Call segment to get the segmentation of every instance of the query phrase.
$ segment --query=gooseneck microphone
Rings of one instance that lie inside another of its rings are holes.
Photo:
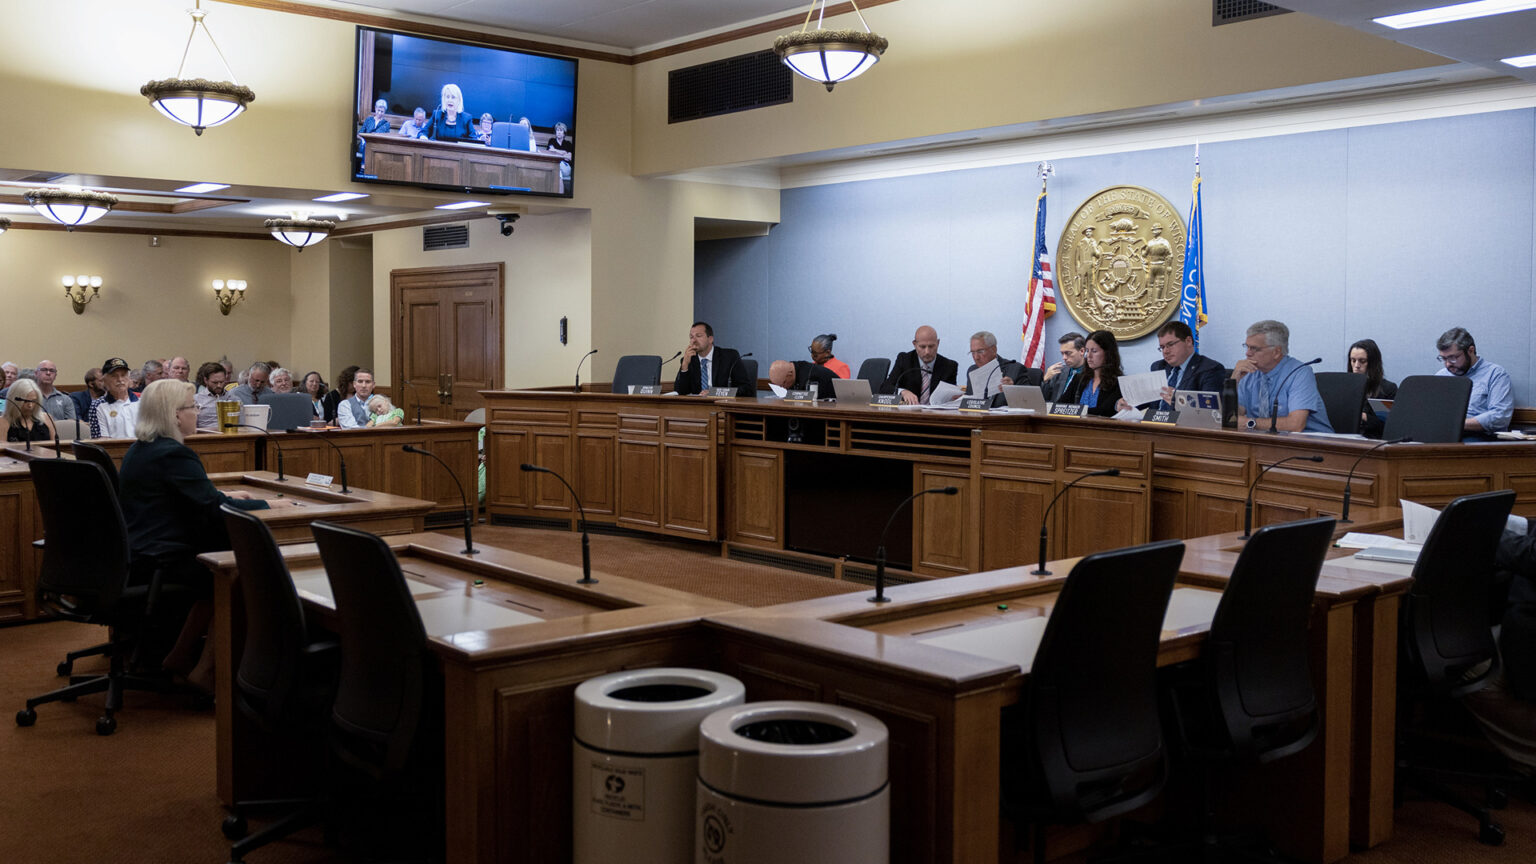
[[[1278,466],[1291,461],[1301,460],[1319,463],[1325,461],[1321,455],[1298,455],[1283,458],[1269,465],[1262,468],[1249,488],[1245,501],[1243,540],[1249,539],[1251,535],[1253,500],[1257,485],[1268,471]]]
[[[547,474],[554,477],[561,482],[570,493],[577,506],[581,516],[580,521],[582,560],[582,577],[577,584],[595,584],[599,581],[591,577],[590,562],[590,546],[584,509],[581,500],[575,491],[565,479],[558,473],[548,468],[527,463],[521,463],[520,469],[525,472],[534,472]]]
[[[415,396],[416,420],[416,425],[421,425],[422,402],[420,398],[420,390],[414,385],[403,375],[401,378],[401,384],[413,392]]]
[[[1109,468],[1084,474],[1065,484],[1048,505],[1042,517],[1039,540],[1039,564],[1036,570],[1030,571],[1032,575],[1053,575],[1046,568],[1049,515],[1056,502],[1070,489],[1078,483],[1089,478],[1103,476],[1115,477],[1120,475],[1120,468]]]
[[[431,451],[408,444],[403,444],[402,451],[409,453],[424,455],[438,462],[447,472],[454,481],[460,492],[464,510],[464,530],[466,547],[461,554],[471,556],[479,553],[473,548],[472,535],[473,512],[470,507],[464,488],[457,475],[447,463]]]
[[[1323,358],[1319,357],[1301,364],[1292,370],[1282,379],[1273,396],[1271,408],[1271,422],[1268,430],[1268,434],[1277,434],[1277,419],[1280,397],[1289,379],[1303,368],[1311,366],[1322,362]]]
[[[1362,460],[1376,450],[1387,445],[1410,442],[1413,438],[1405,436],[1397,439],[1382,441],[1369,448],[1354,461],[1348,473],[1343,493],[1343,500],[1342,511],[1339,521],[1343,523],[1351,523],[1352,521],[1349,517],[1351,498],[1351,486],[1353,474]]]
[[[739,355],[728,368],[726,378],[729,386],[735,368],[740,364],[742,360],[753,357],[753,351],[748,353]],[[701,382],[701,390],[707,390],[711,385],[706,382]],[[754,380],[751,384],[752,389],[756,390],[756,383]],[[740,396],[740,388],[737,388],[737,395]]]
[[[577,393],[581,393],[580,378],[580,368],[587,358],[598,353],[598,349],[594,348],[585,354],[578,362],[575,375],[575,380],[573,392]]]
[[[920,491],[903,500],[893,511],[882,531],[876,553],[875,595],[867,601],[878,604],[891,601],[884,594],[885,580],[886,553],[885,538],[895,519],[911,501],[924,495],[931,494],[956,495],[960,491],[954,486],[928,488]]]
[[[61,441],[58,434],[57,427],[57,421],[52,425],[53,435],[53,441],[56,455],[55,459],[62,459],[62,448]]]
[[[920,360],[917,366],[910,368],[899,373],[892,382],[893,386],[893,393],[899,394],[901,390],[901,383],[905,378],[913,373],[918,373],[920,383],[922,368]],[[923,394],[918,391],[914,392],[920,402]],[[933,374],[937,374],[935,369]]]
[[[340,478],[342,487],[340,491],[343,493],[349,493],[347,481],[347,472],[343,450],[324,434],[316,434],[313,437],[324,442],[336,451],[338,457]]]
[[[237,428],[247,428],[262,432],[273,445],[277,453],[277,475],[276,480],[281,481],[285,480],[283,462],[283,454],[280,445],[278,445],[270,430],[251,424],[237,424]]]

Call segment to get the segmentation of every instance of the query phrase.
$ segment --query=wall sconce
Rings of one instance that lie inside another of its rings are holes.
[[[230,280],[212,280],[212,288],[220,308],[221,314],[227,316],[233,307],[243,301],[247,284],[245,280]]]
[[[70,300],[74,312],[78,315],[82,314],[86,306],[99,295],[99,290],[103,283],[102,277],[96,276],[66,276],[61,279],[65,295]]]

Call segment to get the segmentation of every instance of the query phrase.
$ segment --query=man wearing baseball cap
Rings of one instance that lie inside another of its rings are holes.
[[[105,394],[91,402],[88,419],[92,438],[134,438],[137,412],[137,397],[129,391],[129,378],[130,366],[123,358],[113,357],[102,364],[101,382],[105,388]]]

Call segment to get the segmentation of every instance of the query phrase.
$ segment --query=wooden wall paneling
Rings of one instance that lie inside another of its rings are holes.
[[[36,613],[36,582],[40,560],[31,544],[42,537],[41,521],[37,517],[37,506],[29,471],[23,466],[7,468],[0,476],[0,621],[34,617]]]
[[[914,492],[922,489],[953,486],[960,490],[956,496],[926,495],[913,501],[914,522],[912,559],[918,572],[941,574],[957,574],[975,571],[978,561],[977,540],[972,529],[971,515],[973,488],[969,473],[948,466],[936,467],[919,464],[913,467],[915,477]]]
[[[1101,486],[1091,479],[1074,486],[1057,504],[1053,532],[1060,538],[1056,545],[1063,550],[1059,555],[1063,557],[1083,555],[1147,542],[1150,531],[1149,489],[1135,490],[1109,485]],[[1114,478],[1096,478],[1110,481]]]
[[[1186,515],[1189,505],[1187,492],[1183,489],[1154,486],[1152,491],[1151,508],[1152,532],[1150,540],[1180,539],[1189,536],[1186,532]]]
[[[1514,489],[1517,493],[1517,500],[1523,499],[1525,503],[1517,504],[1513,511],[1521,515],[1528,516],[1536,514],[1536,460],[1525,459],[1518,462],[1519,467],[1507,466],[1503,473],[1503,481],[1499,484],[1499,488]]]
[[[570,454],[573,443],[568,430],[536,431],[531,442],[531,459],[533,463],[557,472],[564,478],[572,477]],[[546,474],[536,473],[532,475],[533,497],[533,508],[542,515],[560,514],[567,516],[574,515],[575,507],[564,485],[557,479]]]
[[[661,445],[655,437],[638,439],[622,433],[618,440],[617,473],[618,499],[617,522],[627,527],[656,530],[662,526],[661,488]]]
[[[520,470],[520,465],[530,461],[532,432],[522,428],[488,428],[486,440],[487,462],[487,488],[486,505],[489,513],[526,510],[532,507],[530,475]]]
[[[979,538],[981,549],[979,569],[984,571],[1033,563],[1038,559],[1038,529],[1046,508],[1055,492],[1053,478],[1049,476],[1033,479],[1021,479],[983,475],[980,496],[984,503]]]
[[[1492,472],[1479,471],[1469,465],[1469,471],[1456,475],[1424,476],[1404,476],[1400,483],[1400,498],[1439,508],[1460,496],[1493,490],[1497,488]]]
[[[784,532],[783,455],[781,451],[737,446],[730,449],[730,479],[727,489],[728,503],[726,541],[783,549]]]
[[[904,778],[904,783],[891,782],[890,805],[894,835],[903,839],[892,843],[890,861],[894,864],[924,864],[942,859],[941,850],[947,851],[951,836],[938,836],[938,814],[954,795],[947,764],[941,768],[940,745],[942,718],[933,712],[879,697],[866,690],[838,690],[834,695],[834,703],[873,715],[886,725],[889,733],[887,765],[889,776]],[[930,830],[911,832],[894,828],[897,821],[930,826]],[[974,806],[986,806],[973,799],[967,803]]]
[[[576,437],[575,477],[572,485],[578,490],[588,518],[605,516],[614,517],[617,508],[615,471],[616,455],[616,438],[613,432],[591,431],[578,431]]]
[[[1183,537],[1200,537],[1240,530],[1243,524],[1244,500],[1243,490],[1239,488],[1235,492],[1236,498],[1196,491],[1189,496],[1190,506],[1187,517],[1187,530]]]
[[[717,420],[711,413],[701,416],[663,417],[664,431],[661,441],[662,451],[662,480],[663,524],[668,533],[712,539],[718,539],[716,527],[718,501],[716,495],[715,435]]]

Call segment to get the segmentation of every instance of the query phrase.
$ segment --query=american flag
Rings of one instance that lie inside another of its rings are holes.
[[[1042,188],[1037,200],[1033,262],[1022,329],[1022,338],[1025,348],[1022,361],[1027,367],[1040,368],[1045,365],[1045,344],[1044,321],[1056,311],[1056,299],[1053,286],[1051,261],[1045,239],[1046,206],[1047,194],[1042,177]]]

